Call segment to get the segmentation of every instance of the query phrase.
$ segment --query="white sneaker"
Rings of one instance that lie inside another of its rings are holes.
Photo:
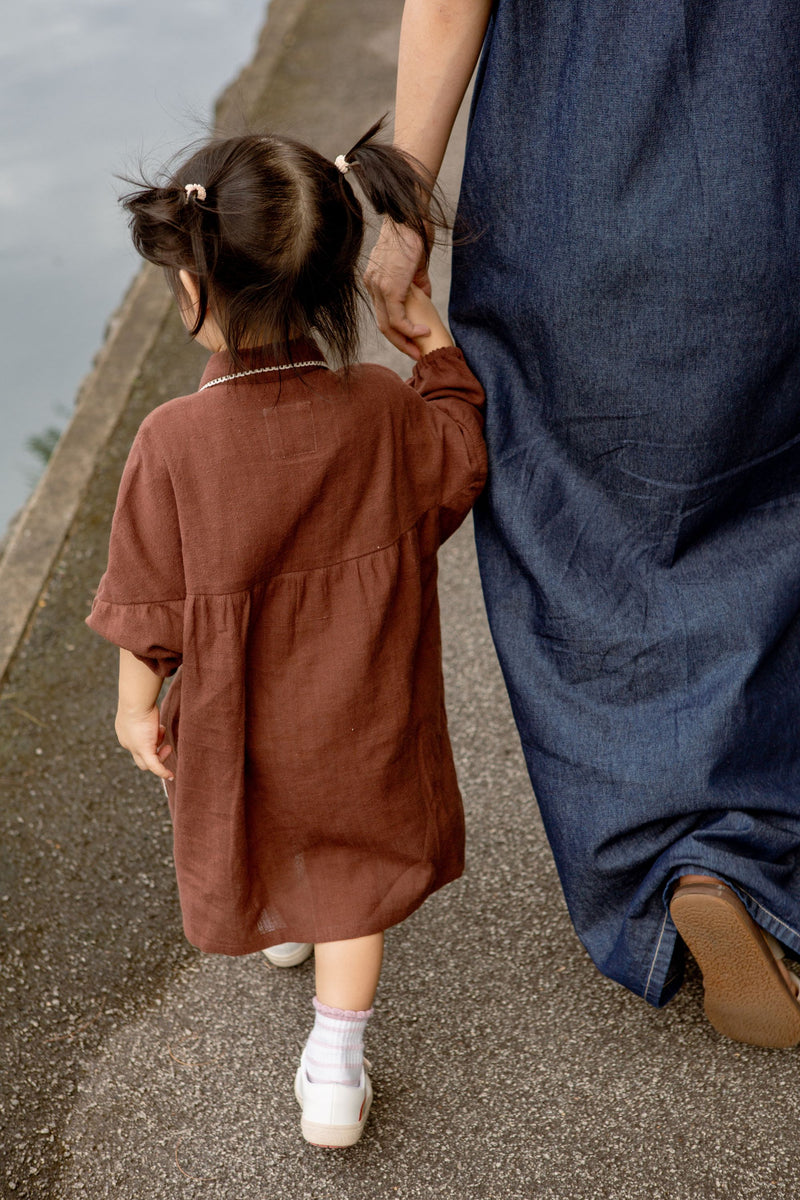
[[[271,964],[277,967],[290,967],[298,965],[307,960],[313,951],[313,944],[307,943],[288,942],[269,947],[262,952]]]
[[[304,1049],[295,1080],[295,1095],[302,1108],[301,1131],[306,1141],[314,1145],[335,1148],[351,1146],[359,1140],[372,1103],[373,1091],[369,1074],[370,1064],[364,1059],[359,1085],[355,1087],[342,1084],[314,1083],[307,1076],[305,1062],[306,1058]]]

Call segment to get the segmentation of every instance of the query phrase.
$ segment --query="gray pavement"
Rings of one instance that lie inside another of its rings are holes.
[[[115,658],[82,624],[103,567],[117,481],[136,426],[153,406],[192,387],[204,362],[172,312],[156,321],[152,341],[79,494],[53,567],[38,565],[46,586],[0,692],[3,856],[0,872],[5,1029],[2,1046],[2,1197],[239,1198],[246,1200],[404,1200],[411,1197],[610,1200],[790,1197],[793,1191],[798,1132],[797,1052],[755,1050],[725,1042],[703,1021],[696,972],[670,1007],[658,1013],[596,973],[571,929],[526,775],[483,613],[469,528],[462,530],[442,552],[442,603],[450,722],[468,820],[468,872],[388,935],[386,965],[367,1048],[375,1069],[376,1101],[362,1141],[351,1151],[328,1152],[306,1146],[300,1137],[291,1077],[311,1016],[312,966],[279,972],[257,955],[233,960],[200,954],[183,941],[171,868],[169,823],[159,787],[136,771],[113,739]],[[308,138],[332,155],[343,151],[391,102],[400,0],[273,0],[273,21],[227,110]],[[457,147],[447,169],[447,185],[454,189],[459,164]],[[372,338],[368,355],[398,364]],[[439,261],[437,287],[442,299],[446,264]]]

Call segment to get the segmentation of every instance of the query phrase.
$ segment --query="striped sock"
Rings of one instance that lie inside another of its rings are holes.
[[[363,1041],[365,1026],[374,1009],[363,1011],[341,1010],[324,1005],[314,996],[313,1003],[316,1013],[315,1022],[307,1042],[305,1055],[306,1071],[309,1080],[314,1083],[334,1083],[357,1087],[360,1081],[363,1061]]]

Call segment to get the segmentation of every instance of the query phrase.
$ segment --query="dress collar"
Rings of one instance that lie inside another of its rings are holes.
[[[302,374],[320,367],[307,365],[302,366],[293,364],[325,364],[325,358],[319,348],[311,339],[303,338],[291,342],[282,350],[274,345],[248,349],[241,352],[242,366],[235,366],[227,350],[212,354],[207,363],[200,382],[200,388],[219,382],[228,381],[227,377],[235,376],[235,383],[262,383],[271,375],[276,378],[291,374]],[[286,368],[281,371],[274,368]]]

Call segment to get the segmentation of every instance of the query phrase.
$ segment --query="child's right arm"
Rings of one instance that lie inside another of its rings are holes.
[[[468,367],[432,303],[425,293],[412,284],[407,297],[407,306],[413,322],[430,326],[430,334],[414,340],[422,355],[415,367],[410,383],[426,403],[426,420],[433,437],[430,463],[439,474],[438,480],[441,542],[448,538],[463,520],[483,487],[487,471],[485,446],[482,438],[484,393],[480,384]]]

